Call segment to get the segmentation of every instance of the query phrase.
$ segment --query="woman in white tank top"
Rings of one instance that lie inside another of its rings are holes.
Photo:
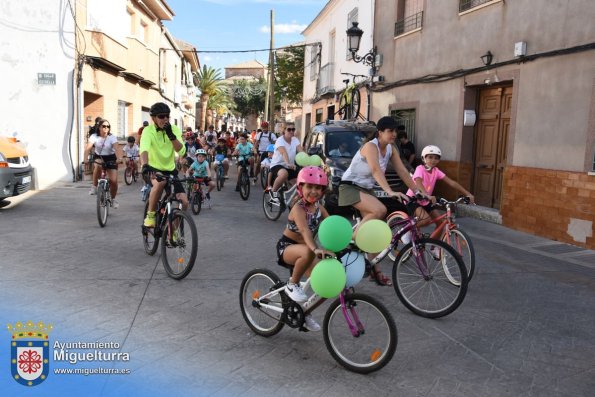
[[[393,191],[386,179],[385,173],[388,162],[392,162],[394,168],[404,183],[414,191],[419,191],[406,168],[403,164],[397,148],[393,146],[397,135],[397,123],[391,116],[384,116],[377,122],[378,134],[376,138],[364,144],[354,157],[349,167],[343,176],[339,190],[339,206],[353,206],[362,214],[362,221],[360,225],[371,219],[385,220],[387,209],[372,193],[373,186],[376,182],[390,196],[406,201],[407,197],[402,193]],[[373,279],[380,285],[392,285],[390,278],[383,274],[377,264],[373,272]],[[370,260],[376,255],[371,255]]]

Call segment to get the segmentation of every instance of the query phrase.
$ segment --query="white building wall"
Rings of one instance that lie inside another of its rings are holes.
[[[2,115],[0,119],[0,136],[16,136],[26,146],[34,172],[35,189],[43,189],[60,180],[72,180],[72,162],[69,156],[69,147],[73,148],[73,156],[76,152],[76,134],[70,136],[76,126],[72,124],[74,107],[73,102],[73,73],[75,62],[74,21],[67,2],[55,0],[2,0],[2,18],[5,22],[0,25],[0,78],[3,93],[0,97],[0,107]],[[38,73],[55,73],[55,85],[38,85]]]
[[[348,23],[348,14],[357,7],[357,20],[359,28],[364,31],[361,41],[358,55],[363,55],[373,48],[373,26],[374,0],[331,0],[318,16],[303,33],[305,40],[308,44],[318,42],[322,43],[320,66],[325,66],[333,57],[329,52],[331,31],[335,30],[334,59],[334,68],[333,87],[338,91],[343,89],[344,85],[342,81],[349,77],[339,74],[342,72],[365,75],[369,75],[369,67],[347,59],[347,39],[346,30],[352,25]],[[312,61],[310,47],[305,50],[305,63],[303,101],[304,99],[303,112],[305,122],[305,113],[312,113],[312,105],[309,101],[316,95],[316,79],[311,81],[311,69],[309,65]],[[316,116],[312,114],[312,121]],[[303,136],[305,125],[302,129]],[[336,106],[338,111],[338,102]]]

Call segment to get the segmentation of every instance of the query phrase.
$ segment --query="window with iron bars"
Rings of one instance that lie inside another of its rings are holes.
[[[494,2],[494,0],[459,0],[459,12],[463,12],[487,3]]]
[[[404,18],[400,20],[395,23],[395,34],[394,32],[395,37],[403,34],[413,30],[421,28],[423,23],[423,11],[419,12]]]
[[[397,125],[403,125],[408,136],[409,140],[415,143],[415,129],[416,109],[399,109],[397,110],[391,110],[389,115],[397,121]]]

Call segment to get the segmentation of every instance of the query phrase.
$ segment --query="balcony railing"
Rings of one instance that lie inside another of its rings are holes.
[[[459,12],[463,12],[481,5],[486,3],[493,2],[493,0],[460,0],[459,3]]]
[[[334,69],[335,63],[328,63],[321,67],[320,73],[317,85],[317,93],[316,91],[317,96],[321,96],[326,94],[330,94],[335,92],[334,84],[333,80],[334,76]]]
[[[395,25],[395,37],[403,34],[413,30],[421,28],[423,23],[423,11],[411,15],[403,19],[396,22]]]

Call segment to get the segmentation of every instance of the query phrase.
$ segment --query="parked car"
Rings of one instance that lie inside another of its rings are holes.
[[[31,180],[32,168],[29,162],[29,158],[25,147],[15,138],[0,137],[0,201],[10,197],[25,193],[31,188]]]
[[[304,150],[311,154],[319,154],[323,159],[330,173],[329,177],[332,189],[328,189],[325,199],[325,206],[331,214],[349,215],[351,208],[338,207],[338,187],[342,176],[349,166],[353,157],[363,144],[376,133],[377,129],[373,122],[355,122],[340,120],[328,120],[327,122],[316,124],[306,136],[303,143]],[[389,163],[385,174],[388,182],[394,191],[406,192],[407,188]],[[374,190],[382,190],[376,184]]]

